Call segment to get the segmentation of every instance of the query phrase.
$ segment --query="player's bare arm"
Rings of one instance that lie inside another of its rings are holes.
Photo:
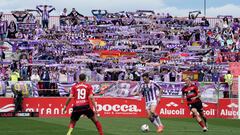
[[[97,113],[97,109],[95,100],[93,94],[91,94],[89,95],[89,99],[90,99],[92,104],[94,108],[94,112]]]
[[[182,97],[181,101],[182,105],[184,103],[184,99],[185,97],[184,93],[182,93]]]
[[[140,95],[139,91],[135,91],[135,93],[134,91],[132,95],[135,96],[140,96]]]
[[[138,88],[137,90],[133,92],[133,96],[141,96],[140,92],[142,89],[140,84],[139,90]]]
[[[66,113],[66,109],[68,105],[73,97],[73,94],[70,94],[63,109],[63,113],[65,114]]]
[[[159,88],[159,92],[157,101],[159,102],[163,94],[163,89],[161,88]]]

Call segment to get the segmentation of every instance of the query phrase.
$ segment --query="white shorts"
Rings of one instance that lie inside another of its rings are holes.
[[[151,106],[157,106],[157,101],[155,100],[147,102],[146,103],[146,110],[150,110],[151,108]]]

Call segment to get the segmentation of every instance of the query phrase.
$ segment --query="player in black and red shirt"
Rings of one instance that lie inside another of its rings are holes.
[[[71,135],[71,134],[76,123],[79,119],[81,115],[85,115],[90,119],[91,119],[94,124],[95,124],[97,129],[98,129],[99,135],[104,135],[102,129],[101,123],[98,120],[96,116],[97,112],[96,104],[94,99],[93,96],[93,92],[92,94],[93,89],[91,85],[85,82],[86,78],[86,75],[84,74],[80,74],[80,77],[79,75],[80,82],[71,87],[73,88],[72,89],[68,99],[65,106],[63,110],[65,114],[66,112],[66,108],[73,97],[74,101],[73,111],[71,115],[71,120],[69,126],[69,130],[67,134],[67,135]],[[94,111],[92,110],[90,106],[90,102],[91,102],[94,108]]]
[[[194,117],[202,128],[204,132],[208,131],[207,126],[206,128],[206,123],[207,121],[205,116],[204,116],[202,103],[200,98],[201,96],[197,86],[193,84],[190,78],[186,78],[185,80],[186,86],[183,87],[182,92],[182,103],[184,103],[184,99],[186,95],[187,103],[188,105],[192,114],[193,114],[193,119]]]

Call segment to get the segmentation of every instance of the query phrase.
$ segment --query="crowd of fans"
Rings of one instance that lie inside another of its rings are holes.
[[[157,81],[174,82],[181,82],[185,74],[192,75],[197,81],[214,82],[224,81],[223,75],[228,71],[228,62],[237,62],[240,60],[239,56],[240,42],[239,36],[240,32],[240,24],[238,19],[230,16],[219,16],[221,23],[217,23],[212,26],[204,16],[200,22],[195,20],[200,13],[189,12],[189,18],[180,18],[174,17],[169,14],[154,13],[153,11],[139,10],[135,12],[124,12],[110,13],[105,10],[92,10],[93,17],[87,17],[77,12],[74,8],[69,14],[65,7],[59,18],[60,26],[53,25],[50,29],[49,24],[50,13],[56,9],[52,6],[40,5],[35,10],[15,11],[11,12],[17,21],[7,22],[8,26],[5,26],[6,20],[0,19],[0,36],[1,40],[0,51],[0,81],[30,81],[42,82],[45,89],[57,89],[56,82],[73,82],[78,81],[78,75],[83,72],[87,74],[89,81],[116,81],[120,80],[137,81],[141,81],[141,75],[145,72],[149,72],[152,78]],[[37,19],[30,11],[37,11],[41,16],[41,21]],[[4,44],[10,44],[12,47],[12,53],[8,53],[10,48],[4,48]],[[0,18],[3,18],[1,13]]]

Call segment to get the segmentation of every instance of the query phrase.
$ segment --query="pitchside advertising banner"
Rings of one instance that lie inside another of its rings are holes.
[[[142,99],[137,100],[137,99],[112,98],[111,98],[96,98],[97,105],[97,109],[99,113],[100,117],[146,117],[147,115],[145,111],[145,101]],[[39,112],[39,117],[69,117],[72,111],[72,105],[74,104],[70,103],[67,109],[67,114],[63,114],[62,110],[67,98],[25,98],[23,101],[23,112]],[[203,103],[204,112],[208,118],[237,118],[238,114],[238,108],[237,99],[220,99],[218,104],[208,103]],[[181,98],[162,98],[157,108],[157,113],[162,117],[169,118],[167,117],[176,118],[191,118],[190,112],[186,102],[183,104],[181,104]],[[14,110],[13,98],[1,98],[0,107],[0,112],[10,112]]]

